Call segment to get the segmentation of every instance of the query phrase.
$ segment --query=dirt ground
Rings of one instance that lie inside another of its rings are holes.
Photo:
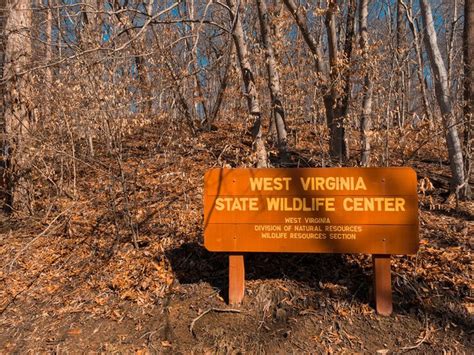
[[[394,311],[391,317],[378,316],[373,309],[371,256],[367,255],[246,254],[246,291],[243,305],[231,308],[225,303],[227,283],[227,255],[205,251],[202,236],[202,178],[206,169],[215,166],[238,166],[238,156],[246,156],[249,146],[229,143],[239,140],[222,138],[223,131],[233,135],[232,130],[223,129],[218,132],[203,133],[201,137],[165,143],[156,137],[156,132],[143,130],[127,141],[126,176],[131,182],[131,202],[139,231],[137,249],[132,243],[121,198],[104,172],[83,170],[78,185],[80,199],[51,198],[45,193],[38,197],[35,216],[0,216],[0,351],[4,353],[44,352],[231,353],[388,352],[440,353],[445,352],[474,353],[473,324],[474,301],[472,260],[474,207],[473,202],[446,201],[445,181],[449,175],[448,166],[428,159],[411,161],[420,181],[420,250],[416,256],[394,256],[392,262]],[[301,145],[295,165],[318,166],[311,158],[312,151]],[[433,187],[427,188],[424,178],[428,178]]]

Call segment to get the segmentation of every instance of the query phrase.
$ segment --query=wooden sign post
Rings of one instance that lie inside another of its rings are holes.
[[[205,247],[210,251],[231,253],[229,257],[229,303],[240,304],[244,295],[245,274],[243,253],[248,252],[345,253],[364,253],[373,254],[374,286],[376,309],[379,314],[388,315],[392,313],[392,300],[390,266],[390,254],[414,254],[418,251],[419,238],[417,184],[416,173],[410,168],[310,168],[304,169],[212,169],[206,173],[204,195],[204,227]]]

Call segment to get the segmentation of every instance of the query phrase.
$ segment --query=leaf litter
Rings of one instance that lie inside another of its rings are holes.
[[[5,352],[42,351],[129,351],[137,352],[286,352],[426,352],[437,351],[470,352],[473,348],[473,202],[445,201],[448,167],[415,159],[410,163],[418,172],[420,207],[420,252],[415,256],[395,256],[392,263],[395,314],[385,319],[374,313],[371,295],[371,260],[369,255],[324,255],[254,254],[246,256],[246,296],[238,314],[224,304],[227,272],[226,255],[206,252],[202,244],[202,184],[204,171],[214,166],[249,166],[250,145],[236,128],[223,123],[218,132],[202,132],[199,138],[190,136],[176,140],[170,139],[167,146],[157,148],[154,128],[144,129],[127,138],[124,172],[130,187],[127,197],[103,170],[81,167],[77,182],[78,198],[47,197],[37,200],[38,216],[0,217],[0,349]],[[309,135],[300,139],[298,150],[292,157],[295,166],[319,166]]]

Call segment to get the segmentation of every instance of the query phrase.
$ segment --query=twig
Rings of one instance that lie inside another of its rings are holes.
[[[417,348],[426,341],[431,333],[428,327],[428,319],[426,315],[425,316],[425,325],[424,336],[412,346],[409,346],[400,348],[400,349],[405,351],[412,350]]]
[[[9,267],[9,271],[10,273],[12,269],[15,262],[22,253],[32,244],[37,240],[48,232],[48,231],[60,217],[70,210],[72,207],[69,208],[59,213],[48,225],[42,232],[35,237],[22,248],[15,256],[10,263]]]
[[[218,157],[217,160],[219,164],[221,163],[221,159],[223,154],[224,154],[228,147],[229,149],[230,145],[226,145],[221,152]]]
[[[237,309],[226,309],[210,308],[202,313],[197,317],[192,320],[190,327],[190,331],[193,336],[196,336],[193,330],[195,323],[201,318],[205,315],[213,311],[215,312],[226,313],[224,312],[235,313],[241,313],[241,311]]]
[[[0,80],[0,84],[3,84],[9,80],[16,76],[24,75],[33,71],[50,67],[61,64],[66,61],[78,58],[84,55],[98,51],[103,51],[111,53],[115,53],[120,51],[126,48],[130,44],[141,36],[150,24],[154,22],[162,15],[172,10],[181,3],[178,1],[172,5],[157,13],[144,22],[139,31],[131,38],[123,44],[117,48],[107,47],[98,46],[91,49],[85,50],[70,56],[62,58],[54,62],[43,65],[40,65],[14,74],[6,77]],[[119,32],[118,36],[122,35]],[[114,40],[110,41],[113,42]]]

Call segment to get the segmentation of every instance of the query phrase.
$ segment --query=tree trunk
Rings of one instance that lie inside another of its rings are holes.
[[[283,0],[286,6],[292,15],[302,35],[304,40],[311,52],[315,61],[317,71],[321,81],[321,88],[326,114],[327,125],[330,132],[330,144],[329,151],[332,160],[340,162],[346,158],[347,152],[345,141],[344,127],[336,120],[335,113],[335,108],[336,104],[335,99],[336,94],[332,90],[330,80],[330,75],[328,67],[324,59],[323,52],[320,45],[311,35],[307,26],[306,18],[298,11],[298,7],[293,0]],[[330,28],[331,36],[335,38],[335,22],[334,24],[334,31]],[[329,44],[331,50],[335,50],[335,42]],[[327,42],[331,42],[330,38]]]
[[[232,62],[233,52],[233,44],[231,44],[227,55],[226,63],[224,67],[224,71],[223,76],[219,83],[219,86],[217,92],[215,101],[212,107],[210,115],[207,121],[207,127],[209,131],[212,129],[212,124],[217,118],[220,109],[228,83],[230,74],[230,70]]]
[[[429,122],[433,120],[429,105],[426,89],[426,84],[424,78],[424,68],[422,55],[422,51],[420,47],[420,41],[417,28],[412,12],[412,5],[410,8],[402,1],[404,0],[399,0],[405,8],[405,12],[408,20],[410,29],[412,33],[415,51],[417,62],[417,75],[420,87],[422,98],[422,102],[425,115]]]
[[[347,102],[348,93],[343,92],[347,89],[343,82],[341,87],[338,91],[338,80],[340,72],[340,60],[338,52],[338,43],[336,27],[336,14],[338,6],[335,0],[330,0],[327,11],[325,21],[328,39],[329,59],[330,67],[331,89],[330,88],[331,101],[333,104],[333,115],[332,119],[329,123],[330,133],[330,155],[340,163],[347,159],[348,152],[345,138],[344,117],[344,113]]]
[[[364,82],[363,95],[361,122],[361,166],[370,166],[370,153],[371,149],[370,142],[371,118],[372,108],[372,97],[373,85],[371,75],[371,71],[369,67],[368,38],[368,25],[367,21],[368,11],[368,0],[360,0],[359,17],[360,46],[364,60],[364,64],[368,67],[364,68],[366,70]]]
[[[238,8],[233,0],[226,0],[228,6],[231,10],[231,19],[234,24],[235,22],[234,30],[232,34],[237,54],[239,60],[240,68],[244,84],[245,91],[244,95],[246,96],[249,114],[254,123],[252,130],[253,140],[254,138],[253,146],[256,157],[256,164],[258,168],[268,167],[268,159],[262,131],[262,115],[257,92],[253,71],[249,59],[248,51],[240,18],[241,18],[242,11],[241,4]]]
[[[257,6],[259,18],[261,33],[265,54],[265,61],[267,69],[268,82],[271,98],[273,120],[276,128],[277,136],[277,143],[280,154],[283,158],[287,151],[287,134],[285,118],[285,113],[282,102],[282,98],[280,80],[271,37],[270,32],[269,16],[265,0],[257,0]]]
[[[404,44],[406,35],[406,28],[404,20],[405,14],[404,8],[401,1],[397,0],[397,23],[396,36],[397,58],[402,58],[404,50],[402,50],[402,45]]]
[[[465,105],[464,109],[465,117],[464,139],[465,157],[465,169],[467,179],[471,175],[472,164],[471,160],[472,156],[472,135],[474,131],[474,49],[474,0],[465,0],[464,11],[464,31],[463,35],[464,47],[464,71],[465,75],[464,88],[464,93]],[[467,185],[466,197],[470,197],[469,185]]]
[[[4,110],[2,128],[3,137],[2,142],[2,157],[4,167],[3,178],[5,187],[2,198],[4,203],[3,209],[8,212],[12,211],[15,201],[17,179],[25,162],[24,151],[26,147],[24,143],[28,134],[30,122],[30,86],[28,75],[23,73],[30,62],[32,50],[30,36],[32,17],[31,4],[29,0],[15,0],[6,5],[8,13],[4,32],[5,36],[3,78],[6,82],[3,97]]]
[[[46,40],[44,49],[45,61],[47,65],[51,64],[53,57],[53,5],[52,0],[48,0],[47,3],[46,16],[45,33]],[[51,117],[51,107],[53,99],[50,94],[53,81],[53,68],[49,66],[45,68],[44,76],[45,74],[45,82],[47,86],[48,97],[46,99],[43,103],[43,117]],[[44,119],[41,119],[39,123],[44,124]]]
[[[0,208],[2,208],[8,196],[6,187],[7,183],[6,178],[6,156],[3,150],[6,145],[6,138],[4,134],[5,124],[4,107],[3,102],[0,108]],[[6,0],[0,0],[0,32],[3,36],[5,33],[5,22],[7,16],[6,5]],[[6,42],[4,38],[0,37],[0,78],[3,79],[5,50],[5,46]],[[5,85],[0,84],[0,96],[3,101],[5,92]]]
[[[425,28],[425,44],[429,57],[433,75],[433,80],[435,87],[435,93],[442,116],[444,125],[446,130],[446,139],[447,143],[452,175],[451,189],[457,193],[461,192],[461,197],[466,189],[462,187],[468,184],[464,181],[464,167],[461,143],[456,126],[454,110],[451,100],[448,82],[447,71],[440,52],[430,4],[430,0],[420,0],[420,4],[423,23]]]
[[[85,0],[82,5],[82,17],[84,25],[84,28],[81,29],[79,37],[81,43],[84,47],[85,50],[88,46],[97,48],[101,45],[102,39],[102,21],[101,15],[99,11],[103,10],[102,0]]]
[[[53,5],[51,0],[48,0],[48,4],[46,20],[46,32],[45,57],[47,64],[51,63],[52,59],[53,41],[52,43],[53,37],[53,24],[52,7]],[[46,70],[46,82],[50,85],[52,82],[52,68],[48,67]]]
[[[117,19],[124,29],[130,42],[131,50],[132,48],[137,73],[138,81],[137,85],[140,89],[141,93],[142,104],[141,106],[144,113],[149,115],[152,113],[153,95],[152,84],[148,78],[146,64],[146,59],[141,55],[140,42],[144,42],[144,39],[137,40],[133,40],[134,37],[132,31],[132,22],[126,13],[122,13],[116,12],[115,14]],[[152,9],[154,0],[150,0],[146,8],[147,10]],[[119,10],[124,10],[127,8],[118,3],[117,2]],[[147,13],[148,17],[152,15],[152,13]]]
[[[6,0],[0,0],[0,35],[1,33],[0,40],[0,78],[4,79],[3,78],[3,69],[4,65],[5,47],[6,41],[3,37],[5,34],[5,24],[7,15],[6,6]],[[0,128],[4,127],[3,121],[4,119],[4,108],[2,104],[0,107]],[[0,84],[0,96],[3,100],[5,86],[2,84]],[[0,163],[0,168],[2,166]]]
[[[208,111],[206,106],[206,102],[202,88],[201,80],[198,71],[199,67],[198,63],[199,59],[198,48],[197,43],[194,42],[194,24],[192,21],[189,25],[190,31],[190,38],[185,41],[190,56],[189,65],[189,71],[191,75],[192,73],[194,83],[193,98],[193,102],[196,115],[202,123],[206,122],[208,119]],[[189,11],[189,17],[193,20],[195,17],[194,4],[194,0],[190,0],[192,1],[186,2],[186,10]],[[196,36],[196,42],[199,41],[199,32]],[[200,27],[198,27],[198,31],[200,31]]]
[[[454,57],[454,46],[457,28],[458,14],[458,0],[453,0],[453,12],[451,24],[451,27],[449,31],[449,41],[447,41],[447,54],[448,52],[447,70],[448,84],[451,91],[452,76]]]
[[[344,59],[345,63],[344,72],[342,76],[343,82],[343,90],[339,101],[340,105],[341,114],[345,117],[349,110],[349,105],[351,94],[351,63],[353,47],[353,43],[355,32],[355,21],[356,5],[356,0],[349,0],[347,17],[346,20],[346,32],[344,48]]]
[[[163,59],[167,69],[174,83],[172,91],[173,91],[173,95],[178,102],[183,114],[187,121],[190,129],[194,134],[196,131],[192,114],[187,102],[186,98],[183,92],[183,87],[181,78],[177,75],[178,71],[174,67],[172,62],[172,58],[167,50],[160,45],[162,42],[158,33],[156,29],[152,25],[151,29],[151,33],[153,34],[155,42],[158,48],[163,54]],[[161,106],[161,93],[160,95],[159,106]]]
[[[406,30],[405,17],[406,17],[404,8],[400,0],[397,0],[397,13],[396,20],[397,24],[396,31],[396,43],[395,62],[397,71],[399,74],[399,80],[396,81],[396,89],[399,101],[398,108],[398,119],[399,127],[402,128],[405,120],[407,108],[407,95],[409,95],[407,84],[410,82],[409,62],[406,58]]]

